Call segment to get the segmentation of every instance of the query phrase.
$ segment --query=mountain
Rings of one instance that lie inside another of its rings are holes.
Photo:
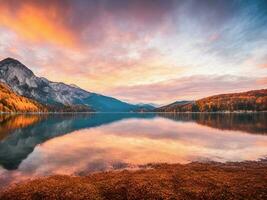
[[[246,92],[225,94],[216,95],[204,98],[196,101],[188,102],[182,102],[178,103],[176,102],[172,104],[155,109],[155,111],[160,112],[205,112],[228,111],[267,111],[267,89],[263,89],[261,90],[254,90]]]
[[[47,112],[47,108],[44,106],[40,104],[35,101],[19,95],[15,93],[6,85],[2,83],[0,83],[0,112]]]
[[[18,94],[37,101],[47,106],[53,110],[60,108],[62,108],[58,110],[64,110],[63,108],[67,107],[72,108],[76,106],[80,111],[84,110],[85,111],[91,110],[102,112],[127,112],[139,110],[139,106],[126,103],[114,98],[94,93],[92,93],[82,89],[75,85],[69,85],[59,82],[54,82],[50,81],[45,78],[41,77],[37,77],[33,72],[24,65],[17,60],[10,58],[6,58],[0,62],[0,82],[6,83],[12,90]]]
[[[193,103],[193,101],[177,101],[168,105],[163,106],[156,109],[154,109],[158,112],[171,112],[177,108],[179,107],[183,107],[185,106]]]
[[[156,107],[150,104],[149,104],[140,103],[135,105],[137,106],[139,107],[134,111],[139,112],[152,112]]]

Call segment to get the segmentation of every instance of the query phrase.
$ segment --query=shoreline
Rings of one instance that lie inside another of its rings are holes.
[[[9,186],[0,191],[0,199],[68,199],[172,199],[267,199],[267,159],[259,161],[229,162],[228,163],[208,162],[206,163],[194,162],[187,164],[155,164],[145,165],[150,168],[141,168],[137,170],[117,170],[113,171],[92,173],[85,176],[55,175],[27,181]]]
[[[267,113],[267,111],[218,111],[216,112],[0,112],[0,115],[9,115],[28,114],[32,114],[39,115],[48,114],[121,114],[119,113],[124,114],[248,114],[263,113]]]

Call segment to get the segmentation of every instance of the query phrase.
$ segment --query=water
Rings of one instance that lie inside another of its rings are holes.
[[[151,163],[188,163],[194,161],[220,161],[218,162],[253,160],[258,160],[267,156],[267,113],[247,114],[155,114],[151,113],[145,114],[129,114],[117,113],[115,114],[90,114],[26,115],[0,115],[0,187],[6,186],[11,183],[18,182],[26,179],[56,174],[82,175],[97,171],[139,167]]]

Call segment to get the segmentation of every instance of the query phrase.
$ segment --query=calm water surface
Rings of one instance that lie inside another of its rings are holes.
[[[258,160],[267,156],[267,113],[249,114],[134,114],[118,114],[93,114],[39,115],[0,115],[0,187],[16,182],[31,178],[56,174],[84,175],[90,172],[136,167],[150,163],[186,163],[194,161],[217,161],[221,162],[232,161]]]

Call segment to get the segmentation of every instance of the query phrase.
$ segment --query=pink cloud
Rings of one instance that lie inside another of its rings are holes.
[[[217,76],[196,75],[194,76],[186,77],[152,84],[142,85],[138,85],[130,87],[118,87],[111,90],[109,94],[117,97],[122,98],[131,102],[138,102],[141,100],[144,102],[168,103],[179,100],[194,100],[211,95],[223,93],[238,92],[255,89],[267,88],[266,78],[262,79],[249,77],[243,77],[227,75]]]

